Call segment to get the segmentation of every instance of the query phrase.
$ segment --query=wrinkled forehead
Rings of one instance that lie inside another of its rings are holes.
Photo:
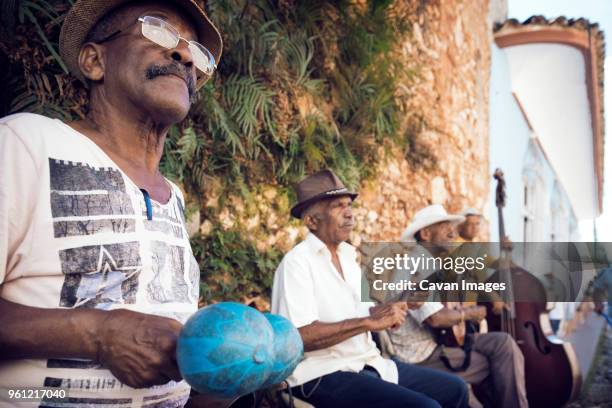
[[[343,201],[347,201],[347,204],[353,201],[350,196],[346,195],[347,196],[329,197],[320,199],[311,204],[306,208],[315,208],[319,211],[326,212],[330,211],[335,203],[341,202]]]
[[[111,13],[118,13],[117,25],[122,25],[116,29],[120,29],[135,21],[140,17],[146,15],[160,18],[166,21],[176,28],[182,36],[189,40],[193,40],[200,41],[197,37],[196,25],[192,18],[178,5],[169,1],[151,1],[136,1],[125,4]]]
[[[330,204],[334,203],[343,202],[352,202],[353,200],[351,196],[349,195],[342,195],[332,198],[328,199]]]
[[[327,198],[325,198],[321,200],[323,208],[326,211],[332,211],[332,209],[338,205],[344,204],[349,205],[351,204],[353,200],[352,200],[351,196],[345,195],[340,196]]]

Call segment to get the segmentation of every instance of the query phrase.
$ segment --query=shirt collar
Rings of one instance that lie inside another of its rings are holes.
[[[305,240],[309,246],[313,253],[318,253],[321,251],[325,250],[329,253],[329,250],[325,243],[318,238],[313,232],[309,232]],[[338,255],[350,254],[355,253],[355,248],[351,245],[343,241],[338,247]]]

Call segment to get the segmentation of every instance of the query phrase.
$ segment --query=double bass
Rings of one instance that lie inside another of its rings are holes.
[[[544,286],[535,276],[511,261],[511,250],[501,244],[501,254],[497,270],[488,281],[506,282],[506,302],[509,307],[497,315],[491,312],[491,304],[487,306],[487,322],[489,331],[502,331],[510,334],[518,344],[524,356],[527,399],[531,407],[560,407],[576,398],[580,390],[582,381],[578,362],[572,345],[551,335],[550,324],[546,307],[546,294]],[[496,204],[498,211],[500,244],[506,237],[502,210],[505,205],[505,182],[503,172],[498,168],[493,175],[497,182],[496,195]],[[530,299],[530,302],[514,301],[514,293],[521,293],[521,299]]]

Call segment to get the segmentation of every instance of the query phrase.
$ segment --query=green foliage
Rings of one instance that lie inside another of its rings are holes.
[[[199,262],[201,273],[201,294],[204,299],[229,300],[240,300],[245,296],[250,297],[262,294],[269,296],[272,283],[273,272],[282,258],[282,253],[275,248],[263,253],[257,250],[252,241],[245,239],[239,231],[223,231],[217,228],[209,237],[192,237],[192,244],[195,255]]]
[[[225,51],[216,74],[199,93],[188,119],[169,131],[161,171],[184,187],[191,202],[200,205],[203,218],[213,222],[212,233],[193,239],[193,246],[202,270],[202,290],[206,299],[236,299],[254,293],[266,293],[281,253],[274,248],[261,253],[255,246],[256,237],[276,232],[273,228],[263,225],[254,233],[247,234],[239,221],[229,230],[224,230],[218,220],[219,212],[232,205],[230,197],[237,196],[250,201],[258,184],[276,185],[283,202],[292,202],[291,185],[308,173],[327,167],[334,169],[349,186],[356,188],[363,179],[374,176],[377,163],[389,148],[395,146],[415,152],[411,129],[400,131],[400,110],[395,95],[399,83],[408,76],[391,55],[396,40],[408,31],[407,23],[389,12],[390,0],[371,0],[360,5],[344,0],[208,0],[206,6],[211,17],[222,32]],[[86,110],[86,92],[80,84],[65,74],[66,68],[57,51],[60,27],[71,0],[6,0],[1,7],[5,30],[0,38],[0,58],[8,61],[0,75],[9,85],[10,96],[0,99],[0,113],[28,111],[69,120],[83,115]],[[204,202],[211,195],[210,184],[216,181],[220,188],[218,209],[205,208]]]
[[[67,70],[63,61],[59,55],[59,33],[65,14],[73,2],[65,0],[4,0],[0,6],[1,21],[0,30],[0,62],[5,59],[9,63],[0,65],[0,78],[8,78],[5,95],[1,100],[0,115],[4,115],[17,112],[32,112],[66,120],[70,120],[84,115],[86,104],[85,92],[79,84],[67,75]]]
[[[347,2],[299,1],[285,6],[267,1],[216,1],[207,2],[211,15],[219,27],[226,27],[224,34],[225,48],[230,50],[223,58],[215,87],[207,88],[198,109],[203,118],[192,117],[198,130],[212,137],[211,149],[215,152],[208,164],[217,171],[213,174],[235,185],[238,179],[256,183],[264,181],[287,185],[293,183],[308,173],[324,167],[332,167],[355,186],[364,177],[371,176],[379,155],[378,146],[392,139],[401,144],[405,142],[405,133],[398,138],[399,111],[394,94],[401,76],[400,69],[389,56],[396,38],[406,31],[401,22],[388,17],[388,2],[374,2],[362,9]],[[331,111],[316,109],[298,114],[300,101],[316,106],[332,105]],[[336,24],[329,24],[330,16],[337,16]],[[204,186],[194,185],[196,192]],[[325,67],[326,63],[333,64],[333,68]],[[220,89],[215,97],[215,89]]]

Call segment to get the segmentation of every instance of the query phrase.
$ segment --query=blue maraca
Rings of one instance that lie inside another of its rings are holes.
[[[224,302],[205,307],[194,314],[183,327],[177,342],[177,361],[182,377],[198,392],[220,398],[234,398],[259,389],[269,377],[274,362],[273,347],[274,336],[272,327],[264,315],[254,309],[238,303]]]
[[[290,375],[301,360],[303,356],[303,343],[300,334],[293,324],[285,318],[279,315],[269,314],[265,314],[273,329],[274,333],[273,353],[274,355],[272,369],[267,381],[263,385],[263,389],[280,383]]]

